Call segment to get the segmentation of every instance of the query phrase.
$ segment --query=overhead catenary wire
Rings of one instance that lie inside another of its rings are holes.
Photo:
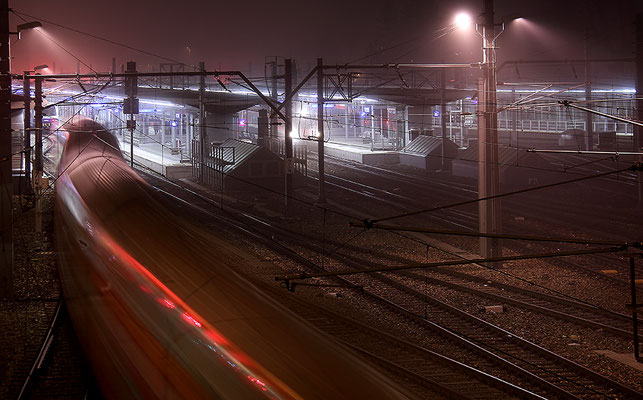
[[[134,50],[142,52],[146,54],[166,59],[166,60],[181,64],[186,65],[175,60],[165,58],[156,54],[155,54],[138,49],[113,41],[90,34],[77,30],[54,23],[50,21],[40,19],[44,22],[67,29],[69,29],[78,33],[84,34],[98,39],[107,41],[111,43],[126,47]],[[23,13],[14,10],[14,13],[27,16],[29,17],[38,19],[39,18]]]
[[[613,253],[625,250],[625,246],[614,246],[610,247],[604,247],[562,252],[532,254],[512,256],[472,259],[460,259],[443,261],[431,263],[414,263],[406,265],[385,266],[373,265],[369,268],[331,272],[317,273],[310,274],[304,273],[274,277],[276,281],[289,281],[293,280],[352,275],[366,273],[387,272],[391,272],[411,269],[434,268],[444,266],[474,264],[523,260],[563,257],[581,255]]]
[[[80,34],[99,40],[132,50],[144,54],[162,59],[173,63],[182,65],[190,67],[194,67],[194,66],[166,57],[144,50],[122,43],[109,39],[93,34],[89,33],[73,28],[48,20],[35,16],[18,11],[14,9],[11,9],[11,12],[19,16],[23,16],[55,26],[64,29]]]
[[[550,171],[558,171],[553,169],[538,167],[528,166],[522,166],[521,164],[520,168],[539,170]],[[529,147],[522,147],[507,145],[501,145],[504,147],[510,148],[518,150],[529,150]],[[336,120],[335,123],[340,126],[344,126],[346,125],[343,121]],[[364,128],[366,126],[352,123],[347,126],[351,126]],[[330,135],[326,141],[330,142],[332,141]],[[552,104],[547,103],[546,107],[550,105],[552,106],[557,104],[551,103]],[[229,128],[221,126],[221,128],[225,129],[234,130]],[[455,157],[446,157],[452,159],[458,159]],[[466,161],[475,161],[473,160],[463,160]],[[435,157],[434,155],[430,155],[428,156]],[[504,164],[498,163],[500,166]]]
[[[618,169],[614,170],[576,178],[564,181],[532,187],[485,197],[434,207],[426,209],[409,212],[388,217],[365,220],[365,225],[369,227],[379,222],[406,217],[435,211],[475,203],[482,201],[514,195],[547,188],[564,185],[589,179],[597,178],[626,171],[643,171],[643,167],[640,163],[636,163],[627,168]]]
[[[544,237],[504,234],[498,234],[479,232],[469,232],[434,229],[415,227],[405,227],[389,225],[375,224],[368,226],[361,222],[351,222],[348,226],[375,229],[381,229],[389,231],[402,231],[428,233],[443,235],[496,238],[527,241],[539,241],[561,243],[584,244],[588,245],[621,246],[639,248],[643,249],[643,242],[639,241],[633,242],[614,241],[602,240],[593,240],[569,237]]]

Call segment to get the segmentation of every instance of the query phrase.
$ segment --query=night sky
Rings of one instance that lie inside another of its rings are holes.
[[[240,1],[236,2],[137,0],[114,0],[107,2],[88,2],[84,0],[64,0],[53,2],[38,0],[14,0],[9,4],[17,11],[192,65],[205,60],[208,69],[239,69],[256,77],[263,76],[265,57],[278,56],[295,58],[304,71],[322,56],[327,63],[345,63],[363,58],[361,62],[477,62],[481,60],[481,40],[474,30],[452,32],[440,39],[440,29],[450,26],[457,11],[468,11],[474,18],[482,12],[482,1],[425,1],[411,0],[381,1],[346,0],[304,1]],[[625,0],[517,1],[497,0],[495,5],[498,22],[503,16],[521,15],[526,21],[510,23],[498,42],[498,61],[571,58],[583,58],[585,31],[589,38],[591,57],[633,57],[634,16],[643,10],[643,1]],[[44,28],[50,38],[97,71],[111,71],[112,57],[117,57],[118,68],[128,60],[136,60],[140,70],[150,70],[167,61],[62,29],[45,23]],[[17,72],[44,63],[56,68],[56,72],[76,72],[77,64],[74,58],[38,32],[30,31],[12,43],[13,71]],[[11,15],[12,28],[23,20]],[[381,50],[405,43],[386,52]],[[90,70],[81,64],[81,73]]]

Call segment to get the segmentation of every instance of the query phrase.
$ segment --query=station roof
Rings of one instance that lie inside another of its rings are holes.
[[[260,97],[254,94],[241,94],[241,93],[205,91],[206,103],[205,108],[208,113],[221,114],[235,113],[263,102]],[[172,89],[166,88],[144,87],[139,86],[137,98],[148,100],[160,100],[199,108],[199,91],[188,89]],[[101,92],[115,96],[124,96],[122,87],[116,87],[112,88],[106,88]]]
[[[368,90],[366,95],[371,98],[412,106],[432,106],[441,104],[441,98],[442,92],[440,89],[426,88],[389,88],[383,87]],[[473,96],[476,92],[475,90],[459,89],[444,89],[445,102],[451,102]]]
[[[243,94],[227,92],[221,92],[205,91],[206,102],[205,107],[207,112],[218,114],[222,114],[235,113],[261,103],[262,101],[259,96],[252,94]],[[199,107],[199,91],[193,90],[166,89],[160,88],[148,88],[138,87],[138,96],[141,98],[150,98],[188,105],[197,108]]]

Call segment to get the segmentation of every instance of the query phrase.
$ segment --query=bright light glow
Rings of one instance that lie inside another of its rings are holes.
[[[199,322],[193,317],[186,312],[182,314],[182,315],[185,320],[191,323],[200,328],[202,327],[202,324]]]
[[[239,119],[238,125],[240,126],[238,127],[245,127],[247,122],[246,123],[246,119]]]
[[[455,27],[459,29],[468,29],[470,28],[472,24],[471,22],[471,18],[469,14],[462,12],[463,13],[459,13],[455,16],[454,23]]]
[[[295,133],[291,131],[289,134],[290,139],[291,138],[295,138],[296,137]]]
[[[264,383],[260,380],[252,376],[248,375],[248,379],[252,382],[258,385],[263,391],[267,391],[267,390]]]
[[[169,300],[167,299],[158,299],[158,302],[164,306],[171,309],[175,309],[175,304]]]
[[[17,28],[18,32],[31,29],[42,27],[42,23],[38,21],[32,21],[34,22],[29,22],[17,25]]]

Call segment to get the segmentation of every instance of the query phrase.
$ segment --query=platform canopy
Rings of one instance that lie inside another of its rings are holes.
[[[261,98],[254,94],[233,93],[222,91],[206,91],[205,95],[206,99],[206,103],[205,107],[207,112],[215,114],[226,114],[235,113],[240,111],[262,103]],[[193,107],[199,109],[199,91],[188,89],[177,89],[146,87],[139,86],[137,90],[137,98],[147,100],[160,100]],[[122,87],[105,88],[102,93],[114,96],[124,96]],[[84,86],[89,89],[88,85]]]
[[[260,97],[254,94],[243,94],[239,93],[206,91],[205,95],[206,99],[205,107],[207,112],[218,114],[226,114],[235,113],[253,106],[262,103]],[[148,88],[138,87],[138,97],[169,101],[174,103],[187,105],[199,108],[199,92],[195,90],[184,90],[170,89]]]
[[[441,104],[441,98],[442,90],[430,88],[392,88],[380,87],[382,88],[366,89],[364,95],[370,98],[412,106],[432,106]],[[477,91],[463,89],[444,89],[444,95],[446,103],[474,96]]]

